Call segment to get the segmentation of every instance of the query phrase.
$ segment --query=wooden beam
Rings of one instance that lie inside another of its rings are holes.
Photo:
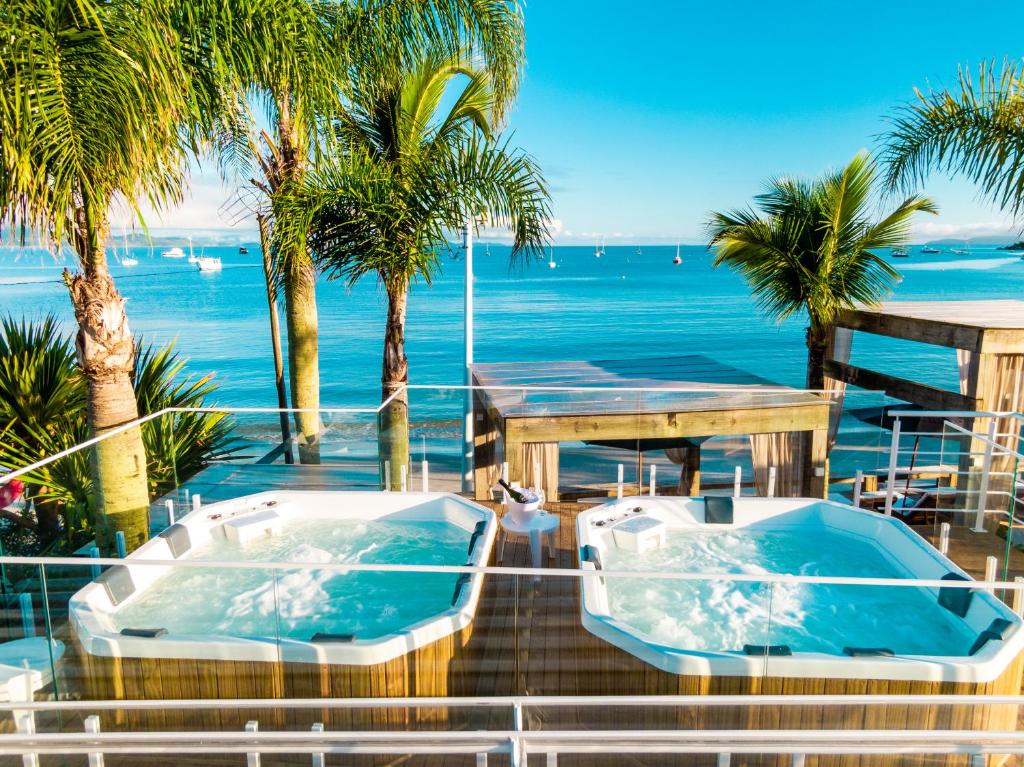
[[[506,443],[576,441],[611,439],[667,438],[702,437],[796,431],[809,431],[828,427],[829,407],[825,401],[805,405],[697,411],[598,415],[536,416],[506,417],[504,431]]]
[[[951,323],[935,320],[891,315],[875,311],[856,309],[841,312],[837,321],[838,326],[858,331],[936,345],[979,352],[983,347],[985,332],[982,328]]]
[[[825,373],[828,377],[869,390],[883,391],[889,396],[909,402],[929,410],[976,410],[978,403],[976,399],[928,385],[833,360],[825,360]]]

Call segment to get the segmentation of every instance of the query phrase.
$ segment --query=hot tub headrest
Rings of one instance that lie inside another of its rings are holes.
[[[581,562],[591,562],[597,570],[603,569],[599,550],[593,544],[585,544],[581,549],[580,556]]]
[[[471,573],[462,573],[456,581],[450,605],[455,606],[461,596],[463,588],[471,581],[472,575]]]
[[[732,524],[734,516],[733,498],[722,496],[704,496],[705,520],[705,524]]]
[[[354,641],[357,635],[350,633],[343,634],[337,633],[321,632],[317,632],[311,637],[310,641],[316,643],[346,643]]]
[[[477,540],[484,534],[475,530],[471,535],[468,547],[467,552],[468,561],[472,562],[472,557],[474,548]]]
[[[191,542],[188,530],[185,526],[179,523],[176,523],[159,533],[159,537],[165,539],[169,547],[174,558],[178,558],[187,552],[191,547]]]
[[[982,649],[990,640],[1000,640],[1004,639],[1008,630],[1012,624],[1010,621],[1002,618],[995,618],[986,629],[980,632],[977,638],[967,654],[972,656]]]
[[[967,615],[974,593],[974,589],[964,588],[939,588],[938,604],[962,618]],[[941,580],[954,581],[968,581],[969,579],[962,575],[955,573],[948,573],[942,576]]]
[[[855,657],[890,657],[894,656],[894,652],[890,648],[876,647],[852,647],[848,646],[843,648],[843,653],[848,656]]]
[[[483,535],[487,528],[487,520],[481,520],[476,523],[474,529],[474,533]]]
[[[114,565],[99,575],[95,580],[103,585],[112,605],[116,606],[131,596],[136,591],[129,569],[123,565]]]
[[[124,636],[146,638],[160,638],[168,633],[165,628],[123,628],[119,633]]]
[[[791,656],[792,652],[788,645],[760,645],[746,644],[742,646],[744,654],[754,656],[762,655],[775,656]]]

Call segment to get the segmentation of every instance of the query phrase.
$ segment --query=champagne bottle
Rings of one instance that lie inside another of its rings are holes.
[[[521,492],[513,487],[506,481],[502,478],[498,478],[498,483],[504,488],[511,500],[515,501],[517,503],[524,504],[528,503],[526,496]]]

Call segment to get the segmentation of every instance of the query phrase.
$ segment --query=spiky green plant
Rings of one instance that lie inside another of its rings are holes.
[[[893,127],[886,137],[882,154],[886,167],[886,181],[892,188],[909,189],[923,182],[929,173],[936,170],[966,177],[979,186],[982,192],[1000,207],[1015,216],[1024,211],[1024,65],[1010,61],[998,68],[994,62],[986,62],[979,67],[976,79],[964,67],[959,70],[957,88],[917,92],[917,101],[902,108],[892,118]]]
[[[61,333],[53,316],[36,323],[5,317],[0,322],[0,466],[17,469],[80,443],[88,438],[86,381],[77,365],[71,339]],[[164,414],[141,427],[148,458],[148,499],[166,493],[216,459],[232,453],[231,422],[222,413],[188,412]],[[23,476],[36,511],[36,520],[27,517],[8,520],[31,532],[36,545],[44,546],[57,539],[63,547],[78,545],[93,532],[93,479],[90,468],[91,450],[81,450]],[[174,352],[173,343],[161,348],[147,347],[137,356],[132,375],[140,415],[144,415],[168,408],[201,408],[218,388],[209,376],[200,378],[182,374],[187,360]]]
[[[824,356],[828,339],[839,312],[860,303],[874,305],[891,293],[899,275],[881,254],[885,250],[902,246],[909,240],[911,219],[919,212],[936,213],[934,202],[919,195],[908,197],[886,214],[878,208],[879,189],[877,168],[870,156],[862,151],[844,168],[811,181],[776,179],[769,181],[765,192],[756,198],[758,208],[714,213],[708,223],[710,246],[715,252],[714,266],[727,265],[746,279],[762,311],[779,322],[802,311],[808,317],[806,387],[817,391],[824,387]]]

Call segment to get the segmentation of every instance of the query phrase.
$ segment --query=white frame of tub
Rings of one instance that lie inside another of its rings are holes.
[[[987,628],[995,617],[1011,621],[1009,635],[998,641],[991,640],[972,656],[927,656],[913,655],[865,657],[794,651],[790,656],[749,656],[737,651],[700,651],[671,646],[659,641],[610,614],[603,578],[582,578],[581,622],[588,631],[663,671],[676,675],[901,680],[980,683],[995,680],[1010,666],[1024,648],[1024,630],[1021,618],[992,594],[976,590],[964,620],[975,635]],[[835,531],[870,542],[897,569],[911,579],[932,580],[952,572],[971,580],[967,574],[899,519],[821,499],[773,499],[735,497],[733,524],[713,524],[716,529],[733,530],[775,519],[782,524],[807,527],[826,526]],[[613,523],[638,505],[649,515],[665,522],[669,530],[705,525],[703,498],[638,496],[608,503],[580,513],[577,518],[577,537],[581,553],[587,544],[604,553],[613,544]],[[581,558],[581,568],[593,571],[596,565]],[[592,523],[605,520],[601,528]],[[928,589],[937,597],[938,589]]]
[[[471,574],[468,588],[463,588],[456,604],[431,617],[384,636],[363,640],[315,642],[281,638],[251,639],[220,635],[175,634],[172,626],[166,627],[168,633],[159,637],[126,636],[117,630],[110,617],[118,608],[144,596],[148,586],[172,569],[172,565],[138,565],[139,560],[166,561],[176,559],[166,538],[155,537],[130,554],[124,562],[136,588],[130,596],[114,605],[104,584],[94,581],[77,592],[69,603],[70,618],[79,642],[88,654],[106,657],[283,662],[366,666],[386,662],[462,630],[472,623],[483,583],[482,573]],[[483,521],[487,524],[464,565],[486,566],[496,537],[497,519],[492,511],[450,493],[409,493],[330,491],[268,491],[201,506],[177,522],[187,530],[192,548],[225,533],[224,524],[272,510],[287,524],[287,516],[377,519],[387,516],[394,520],[443,521],[459,526],[472,534],[477,523]]]

